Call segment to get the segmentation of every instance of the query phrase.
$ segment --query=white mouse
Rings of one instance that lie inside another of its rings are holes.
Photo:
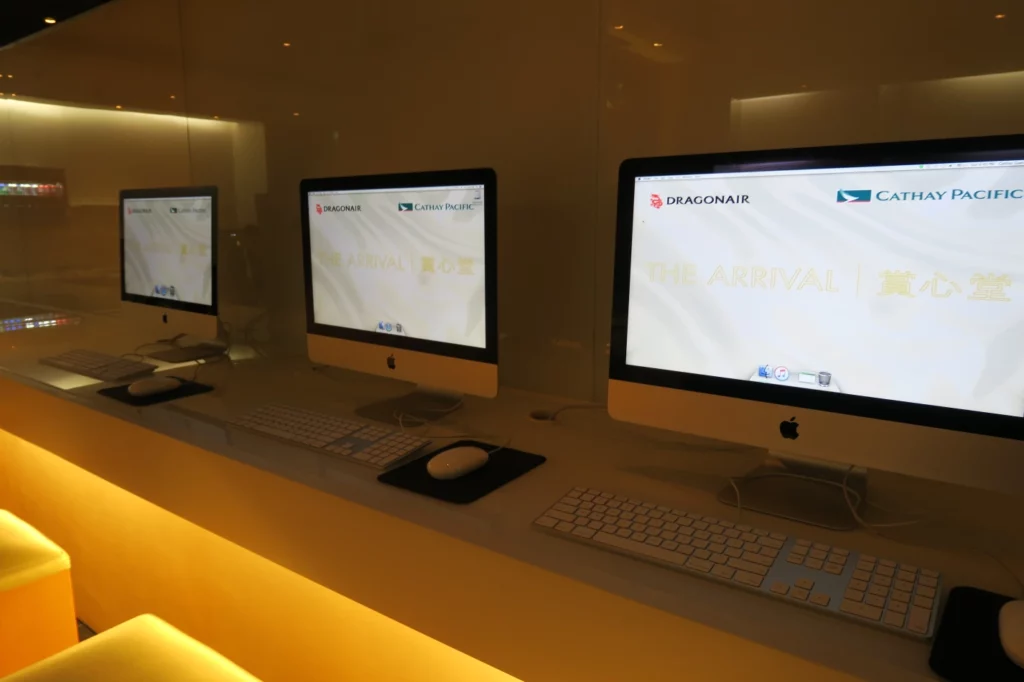
[[[482,448],[471,446],[464,446],[450,449],[436,455],[427,463],[427,472],[434,478],[440,480],[450,480],[459,478],[478,469],[487,463],[489,459],[489,453]]]
[[[128,392],[132,397],[144,397],[161,394],[178,388],[182,383],[180,379],[174,377],[162,376],[155,376],[138,380],[129,385]]]
[[[999,611],[999,632],[1001,644],[1008,657],[1018,666],[1024,668],[1024,600],[1017,600],[1006,603]]]

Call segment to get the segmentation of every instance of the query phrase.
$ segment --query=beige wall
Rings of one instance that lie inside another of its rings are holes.
[[[501,377],[504,384],[583,398],[604,399],[609,332],[616,169],[626,157],[739,149],[1019,132],[1024,115],[1024,16],[958,0],[866,0],[853,8],[810,0],[701,2],[690,0],[558,0],[339,3],[326,0],[256,3],[239,0],[120,0],[0,53],[4,97],[58,104],[66,114],[30,121],[24,105],[0,102],[0,163],[65,167],[74,220],[49,230],[1,224],[0,299],[8,292],[13,261],[32,285],[17,292],[38,301],[53,293],[39,278],[95,264],[116,268],[115,215],[110,210],[75,213],[76,205],[112,206],[121,186],[217,183],[223,192],[225,225],[242,236],[221,253],[226,303],[263,304],[270,312],[270,334],[283,348],[302,351],[303,327],[297,186],[303,177],[490,165],[499,172]],[[84,307],[117,304],[116,281],[79,295]]]

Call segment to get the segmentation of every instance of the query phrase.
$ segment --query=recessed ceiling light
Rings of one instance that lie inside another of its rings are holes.
[[[46,17],[45,19],[44,17],[44,22],[51,25],[57,23],[56,19],[52,17]]]
[[[176,96],[172,94],[171,96],[170,94],[170,99],[175,100],[176,98]]]
[[[616,25],[612,27],[615,30],[622,30],[624,27],[624,25]]]
[[[656,43],[653,43],[653,47],[658,48],[663,47],[663,43],[658,42],[654,42]]]
[[[283,47],[287,48],[291,46],[291,43],[289,42],[284,42],[282,43]]]
[[[1006,14],[1000,13],[998,14],[996,14],[994,18],[998,20],[1004,19],[1006,16]]]
[[[301,115],[300,114],[299,112],[295,112],[294,111],[293,116],[297,117]]]
[[[218,120],[219,120],[219,116],[214,114],[213,119]]]
[[[9,79],[13,78],[15,76],[12,74],[8,74],[7,77]]]
[[[121,110],[122,109],[122,105],[115,105],[115,109]]]

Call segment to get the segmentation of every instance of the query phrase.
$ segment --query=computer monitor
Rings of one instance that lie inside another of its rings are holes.
[[[628,160],[620,167],[608,412],[617,419],[766,448],[780,456],[787,472],[814,473],[823,483],[809,488],[774,467],[743,479],[742,506],[841,528],[850,522],[845,500],[833,494],[852,466],[885,470],[995,490],[1018,491],[1024,451],[1024,136],[1014,136],[734,153]],[[730,485],[721,499],[736,501]]]
[[[420,388],[404,400],[367,406],[358,413],[385,421],[393,421],[396,415],[412,415],[422,419],[436,419],[459,404],[458,394],[494,397],[497,392],[497,180],[493,169],[480,169],[305,180],[300,183],[308,350],[312,362],[415,382]]]
[[[201,347],[195,340],[214,340],[218,338],[217,257],[217,187],[190,187],[181,188],[124,190],[120,194],[121,293],[123,316],[140,338],[153,341],[192,336],[191,350],[210,347],[210,356],[224,351],[213,343]]]

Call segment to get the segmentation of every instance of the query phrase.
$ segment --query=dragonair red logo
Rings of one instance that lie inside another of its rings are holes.
[[[317,203],[316,206],[316,210],[319,215],[322,215],[323,211],[321,204]]]
[[[659,194],[652,194],[650,201],[653,208],[659,209],[663,206],[663,202]]]

